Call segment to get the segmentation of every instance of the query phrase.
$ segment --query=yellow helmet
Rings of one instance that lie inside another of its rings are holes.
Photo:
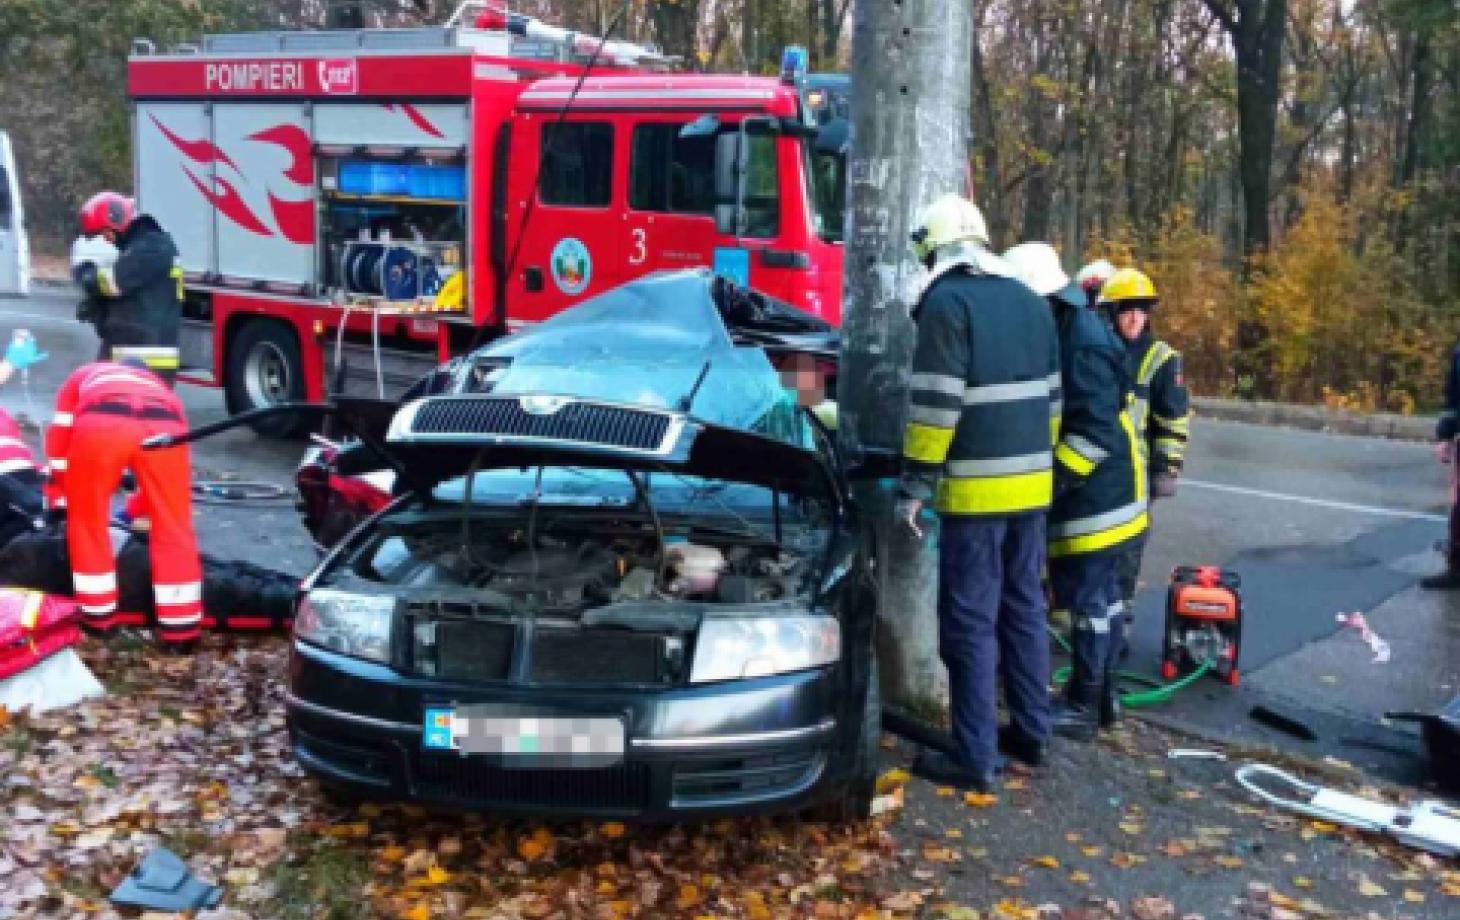
[[[1158,299],[1156,289],[1150,278],[1141,271],[1131,268],[1125,268],[1117,271],[1106,281],[1100,291],[1099,302],[1103,304],[1130,301],[1154,301]]]
[[[988,234],[984,217],[976,205],[961,196],[949,193],[940,197],[925,208],[917,217],[911,236],[912,247],[918,260],[924,261],[939,248],[963,241],[972,242],[986,246],[988,242]]]

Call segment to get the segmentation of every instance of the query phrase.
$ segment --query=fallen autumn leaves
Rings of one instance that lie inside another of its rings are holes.
[[[482,920],[626,920],[630,918],[778,918],[1008,920],[1180,920],[1172,891],[1128,892],[1124,902],[1093,896],[1117,878],[1169,861],[1190,879],[1220,879],[1240,893],[1253,866],[1235,853],[1232,830],[1212,824],[1156,831],[1163,814],[1129,799],[1110,814],[1097,838],[1091,814],[1060,816],[1047,802],[1066,780],[1051,775],[1012,778],[999,796],[966,795],[913,783],[902,770],[885,774],[880,789],[892,817],[843,828],[789,818],[730,820],[677,827],[631,827],[619,822],[547,824],[428,812],[412,805],[330,805],[297,767],[288,748],[280,695],[288,644],[281,639],[211,640],[197,656],[176,657],[121,639],[81,650],[112,694],[71,711],[38,717],[0,715],[0,917],[116,916],[104,897],[148,848],[161,843],[183,856],[203,878],[225,886],[224,907],[204,917],[397,918],[467,917]],[[1379,902],[1381,890],[1400,906],[1424,909],[1460,893],[1460,876],[1425,857],[1376,853],[1369,872],[1344,883],[1360,903]],[[1345,916],[1319,904],[1322,866],[1289,867],[1270,854],[1298,892],[1289,897],[1274,886],[1250,890],[1233,909],[1264,920]],[[1275,830],[1301,849],[1304,839],[1337,840],[1346,832],[1236,803],[1226,805],[1238,820]],[[1023,851],[998,844],[998,827],[1073,819],[1039,845],[1017,836]],[[1126,771],[1159,789],[1170,785],[1170,809],[1192,809],[1205,802],[1154,769]],[[938,827],[911,818],[903,797],[938,809]],[[972,889],[953,881],[1000,859],[1003,864]],[[1050,890],[1065,892],[1068,908],[1044,903]],[[1136,756],[1115,743],[1097,756]]]
[[[162,843],[185,857],[201,876],[226,887],[224,915],[304,917],[458,917],[481,918],[773,917],[882,918],[915,906],[919,895],[885,890],[879,881],[893,855],[892,839],[878,822],[841,829],[792,819],[727,821],[687,827],[631,828],[617,822],[545,826],[466,815],[433,814],[415,806],[365,804],[354,808],[329,805],[298,769],[288,748],[280,691],[287,644],[274,639],[211,643],[196,656],[175,658],[122,640],[83,648],[83,658],[109,683],[110,696],[72,711],[9,720],[0,750],[5,817],[0,825],[0,915],[108,915],[105,897],[150,846]]]

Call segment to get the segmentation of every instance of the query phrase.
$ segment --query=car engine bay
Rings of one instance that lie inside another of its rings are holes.
[[[786,527],[782,543],[748,534],[690,525],[674,528],[660,537],[655,528],[637,520],[542,512],[535,528],[525,527],[520,513],[506,519],[471,520],[464,528],[458,517],[388,519],[349,568],[356,578],[385,585],[409,600],[440,599],[469,600],[475,607],[503,612],[571,616],[601,605],[650,601],[691,601],[716,604],[758,604],[793,600],[809,591],[818,542],[815,528]]]

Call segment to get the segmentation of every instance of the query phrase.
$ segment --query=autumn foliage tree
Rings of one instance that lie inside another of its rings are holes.
[[[1150,269],[1164,296],[1157,327],[1187,354],[1188,374],[1200,391],[1398,408],[1434,405],[1440,393],[1437,368],[1455,333],[1452,308],[1460,283],[1460,6],[1446,0],[973,0],[976,41],[972,58],[972,184],[999,247],[1034,238],[1054,241],[1071,265],[1097,253]],[[441,23],[458,4],[443,0],[0,0],[0,113],[21,155],[34,234],[52,248],[70,237],[75,204],[100,184],[126,188],[132,175],[124,64],[132,36],[148,37],[162,48],[206,33],[258,28],[317,28],[346,14],[367,27]],[[773,74],[786,44],[806,45],[818,71],[847,67],[851,0],[512,0],[513,9],[573,28],[659,45],[689,69]]]

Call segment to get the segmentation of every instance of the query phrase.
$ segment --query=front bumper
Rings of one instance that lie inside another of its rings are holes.
[[[839,794],[845,781],[838,713],[834,667],[774,677],[682,688],[540,687],[457,682],[402,674],[386,666],[346,657],[296,641],[291,659],[287,703],[291,739],[302,766],[326,782],[385,797],[505,813],[671,820],[716,815],[790,811]],[[617,766],[598,769],[516,769],[497,766],[483,758],[423,750],[421,742],[424,711],[428,706],[480,703],[530,705],[572,716],[623,717],[627,728],[625,757]]]

